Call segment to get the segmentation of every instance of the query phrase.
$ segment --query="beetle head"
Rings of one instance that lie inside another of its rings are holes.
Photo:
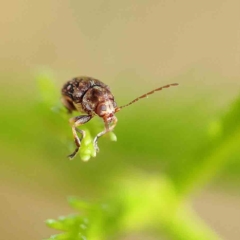
[[[116,106],[116,102],[113,100],[111,99],[109,99],[102,102],[98,102],[100,103],[98,104],[95,111],[98,116],[104,119],[105,122],[110,123],[111,123],[114,117]]]

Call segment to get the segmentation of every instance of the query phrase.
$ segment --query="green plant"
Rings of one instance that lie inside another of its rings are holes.
[[[198,217],[191,208],[191,195],[195,190],[200,188],[218,173],[233,155],[240,154],[239,146],[240,138],[240,125],[238,119],[240,111],[240,97],[233,104],[229,111],[218,118],[210,122],[206,127],[207,136],[205,140],[192,155],[192,160],[186,161],[182,171],[178,171],[179,167],[175,164],[171,165],[165,175],[159,176],[155,174],[136,173],[129,170],[125,175],[132,176],[123,180],[116,177],[116,184],[108,188],[108,194],[103,202],[108,204],[92,203],[86,202],[76,198],[69,198],[70,205],[81,212],[65,217],[61,217],[57,220],[47,220],[47,226],[64,232],[51,237],[48,239],[67,239],[71,240],[86,239],[92,240],[111,239],[116,239],[126,234],[134,232],[144,233],[145,232],[156,232],[166,236],[172,239],[187,240],[191,239],[198,240],[211,240],[222,239],[204,223]],[[55,87],[47,77],[40,76],[40,85],[42,89],[42,98],[48,107],[56,105],[56,95],[48,93],[56,92]],[[92,146],[92,138],[88,130],[85,142],[81,148],[80,155],[83,160],[88,160],[91,156],[95,156]],[[63,108],[59,106],[53,108],[54,112],[66,120],[66,114]],[[88,125],[92,132],[99,127],[95,125]],[[71,145],[67,139],[68,145]]]

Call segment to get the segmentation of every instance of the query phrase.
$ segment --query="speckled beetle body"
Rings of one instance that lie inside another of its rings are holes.
[[[95,109],[98,102],[99,101],[104,100],[103,98],[107,96],[109,93],[109,97],[113,97],[108,86],[96,79],[88,77],[78,77],[69,81],[63,86],[62,90],[63,102],[70,112],[74,110],[79,110],[77,111],[88,113],[88,114],[93,113]],[[103,99],[98,99],[101,98]]]
[[[81,145],[81,140],[85,137],[85,132],[77,128],[79,126],[87,122],[96,115],[97,115],[103,119],[105,124],[105,129],[97,135],[94,139],[94,148],[98,153],[99,149],[97,143],[98,138],[108,132],[113,130],[117,123],[117,119],[115,113],[119,111],[124,107],[128,106],[142,98],[144,98],[149,95],[155,92],[171,86],[175,86],[179,84],[171,84],[158,88],[139,97],[124,106],[118,107],[114,99],[114,97],[107,85],[96,79],[89,77],[84,76],[74,78],[65,84],[62,89],[62,102],[71,114],[72,111],[77,111],[87,114],[71,118],[69,121],[72,127],[72,130],[76,146],[76,148],[74,152],[68,156],[70,159],[74,158],[78,151]],[[83,136],[79,139],[77,132]]]

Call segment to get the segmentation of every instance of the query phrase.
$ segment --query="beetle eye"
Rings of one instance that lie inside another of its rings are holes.
[[[100,106],[100,111],[106,111],[106,104],[105,106],[104,104]]]
[[[102,103],[103,104],[99,104],[96,110],[96,113],[100,116],[102,116],[106,114],[107,106],[106,105]]]

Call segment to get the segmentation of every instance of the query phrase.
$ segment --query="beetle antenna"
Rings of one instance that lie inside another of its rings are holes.
[[[176,86],[180,84],[177,83],[174,83],[170,84],[163,86],[159,88],[157,88],[147,93],[142,95],[143,96],[138,97],[127,104],[116,108],[116,112],[120,111],[121,109],[130,105],[134,103],[143,98],[147,97],[147,96],[152,94],[157,91],[161,91],[162,89],[171,87],[172,86]]]

